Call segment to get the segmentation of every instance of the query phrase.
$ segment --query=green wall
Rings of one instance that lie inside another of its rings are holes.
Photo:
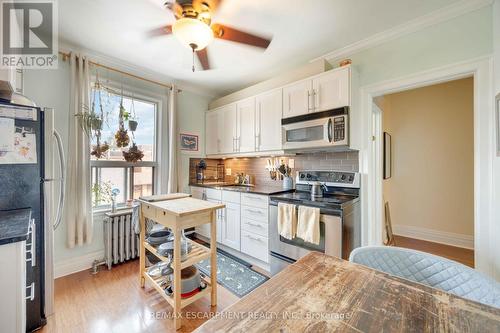
[[[367,85],[398,77],[405,76],[428,69],[442,66],[490,54],[493,52],[492,6],[488,6],[467,14],[404,36],[358,53],[350,57],[358,71],[361,86]]]

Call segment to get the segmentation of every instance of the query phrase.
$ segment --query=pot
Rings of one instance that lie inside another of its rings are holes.
[[[326,189],[326,185],[318,181],[316,181],[311,184],[311,196],[314,198],[319,198],[323,197],[323,189]]]
[[[134,120],[129,120],[128,123],[129,130],[133,132],[134,131],[136,131],[138,124],[138,122]]]
[[[163,276],[171,275],[173,272],[173,270],[170,265],[170,262],[160,262],[148,268],[147,273],[150,276],[156,278]]]
[[[169,235],[170,237],[171,232],[167,230],[159,230],[157,231],[152,231],[149,236],[146,240],[150,245],[155,245],[153,246],[159,245],[168,241]]]
[[[164,256],[171,255],[169,256],[173,257],[173,240],[170,240],[164,243],[163,243],[158,247],[157,252],[159,255]],[[188,241],[182,240],[181,241],[181,261],[182,261],[186,260],[188,255],[192,248],[192,246]]]
[[[198,270],[195,266],[191,266],[184,268],[181,272],[181,297],[185,298],[191,296],[197,292],[205,288],[207,284],[202,283],[201,276]],[[167,294],[171,295],[175,290],[173,282],[165,291]],[[172,281],[174,280],[174,276],[170,274],[170,280]]]

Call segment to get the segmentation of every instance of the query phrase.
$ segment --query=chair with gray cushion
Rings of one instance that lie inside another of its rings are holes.
[[[500,308],[500,284],[492,279],[471,268],[451,260],[419,251],[396,247],[376,246],[358,248],[352,251],[349,258],[350,261],[356,263],[396,276],[416,282],[448,292],[464,298],[468,299],[488,305]]]

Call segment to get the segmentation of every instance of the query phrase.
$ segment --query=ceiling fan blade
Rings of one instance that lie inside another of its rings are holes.
[[[196,50],[196,55],[202,66],[203,70],[209,70],[210,68],[210,66],[208,58],[207,48],[204,48],[204,49],[197,51]]]
[[[214,24],[211,26],[214,33],[214,37],[235,42],[254,46],[262,48],[267,48],[271,42],[271,39],[268,39],[251,34],[243,31],[220,24]]]
[[[172,12],[176,18],[177,19],[182,18],[183,8],[183,7],[174,0],[172,0],[166,2],[165,5],[168,9],[172,11]]]
[[[167,25],[165,26],[164,26],[157,28],[151,30],[147,32],[148,37],[154,37],[163,36],[167,35],[172,34],[172,25]]]
[[[192,0],[192,5],[195,10],[200,13],[207,10],[207,9],[212,13],[214,13],[220,6],[223,1],[221,0]]]

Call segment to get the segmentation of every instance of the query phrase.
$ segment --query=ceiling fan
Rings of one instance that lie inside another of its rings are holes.
[[[172,34],[193,51],[193,63],[192,70],[195,71],[194,62],[195,53],[199,60],[203,69],[206,70],[211,69],[206,47],[216,38],[222,39],[266,49],[272,40],[266,38],[242,31],[222,24],[212,23],[212,16],[223,0],[170,0],[164,4],[174,14],[176,21],[172,24],[160,27],[149,32],[149,36],[160,36]]]

